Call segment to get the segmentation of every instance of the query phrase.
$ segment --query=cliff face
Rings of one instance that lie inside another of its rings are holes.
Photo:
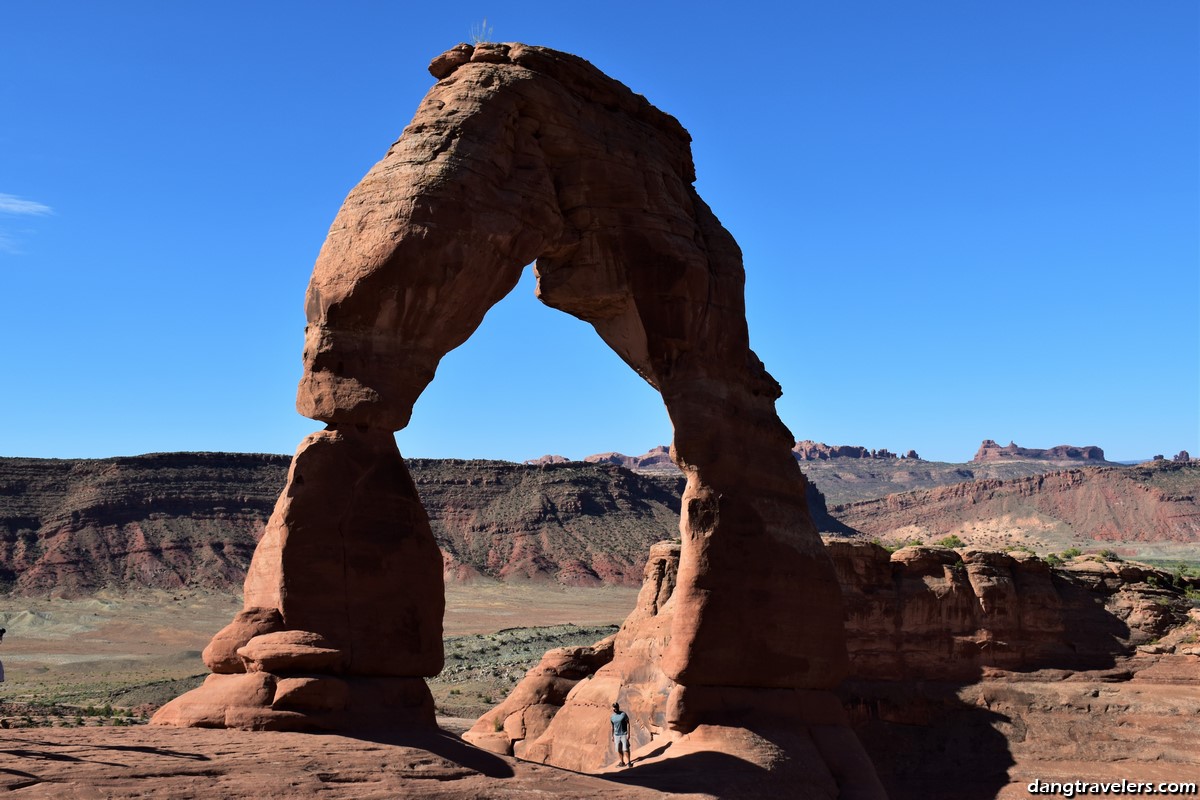
[[[172,588],[191,586],[224,589],[240,583],[262,528],[269,516],[289,461],[286,456],[214,453],[176,453],[96,460],[0,459],[0,581],[4,589],[22,594],[77,595],[106,586]]]
[[[949,534],[959,535],[970,544],[975,529],[1006,527],[1017,534],[1026,531],[1058,540],[1065,546],[1072,538],[1119,542],[1166,542],[1193,543],[1200,540],[1200,464],[1159,462],[1139,466],[1073,469],[1009,480],[982,480],[833,507],[832,513],[848,526],[874,537],[897,531],[930,541]]]
[[[289,457],[274,455],[199,453],[178,453],[95,460],[0,459],[0,590],[24,594],[82,595],[105,587],[174,589],[189,587],[239,591],[255,546],[286,477]],[[570,464],[535,467],[500,462],[415,460],[409,463],[451,580],[481,575],[509,580],[548,580],[570,585],[638,583],[650,543],[677,535],[681,477],[638,475],[613,465]]]
[[[237,591],[286,473],[289,458],[278,455],[178,453],[95,460],[0,459],[0,589],[25,594],[79,595],[104,587],[205,588]],[[615,465],[572,462],[525,466],[503,462],[416,459],[409,463],[444,559],[447,580],[461,580],[480,575],[508,580],[548,580],[570,585],[638,582],[650,543],[677,535],[681,479],[678,474],[634,473]],[[821,494],[810,481],[808,503],[820,530],[837,533],[854,529],[886,539],[895,532],[932,542],[952,532],[972,544],[972,525],[983,529],[998,519],[1014,529],[1061,530],[1059,550],[1080,537],[1117,543],[1176,542],[1178,547],[1200,540],[1200,463],[1158,462],[1141,466],[1076,469],[1014,479],[973,481],[836,507],[830,517]],[[846,459],[806,463],[806,471],[835,463],[932,465],[921,462]]]
[[[531,466],[498,462],[414,459],[408,462],[444,559],[447,576],[456,580],[482,575],[504,579],[556,580],[564,585],[639,584],[646,553],[653,542],[677,535],[682,477],[639,475],[614,465],[569,463]]]
[[[972,680],[987,670],[1103,669],[1187,621],[1188,602],[1171,574],[1141,565],[1080,557],[1054,569],[1031,554],[909,546],[892,553],[875,544],[842,540],[827,541],[847,603],[847,642],[854,678],[874,680]]]

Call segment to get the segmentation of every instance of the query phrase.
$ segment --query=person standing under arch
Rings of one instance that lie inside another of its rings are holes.
[[[612,713],[610,721],[614,741],[622,767],[632,767],[632,759],[630,755],[629,740],[629,719],[628,714],[622,711],[618,702],[613,702],[612,707]]]

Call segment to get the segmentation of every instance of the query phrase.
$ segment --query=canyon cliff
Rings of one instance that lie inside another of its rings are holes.
[[[104,589],[133,590],[143,588],[237,591],[287,472],[287,456],[215,453],[175,453],[90,460],[0,458],[0,590],[22,595],[78,596]],[[496,579],[549,581],[567,585],[638,585],[649,545],[676,534],[683,480],[679,473],[633,472],[612,464],[571,462],[524,465],[495,461],[412,459],[409,464],[442,557],[446,580]],[[860,530],[865,536],[899,544],[915,539],[931,543],[951,534],[979,547],[1031,546],[1040,552],[1057,552],[1072,546],[1110,547],[1131,558],[1146,550],[1181,557],[1200,540],[1200,464],[1164,461],[1135,466],[1073,469],[1003,480],[972,481],[826,509],[824,495],[809,481],[806,498],[815,524],[826,534]],[[832,462],[820,461],[805,466],[814,471]],[[854,464],[887,462],[849,459]]]
[[[141,588],[238,591],[286,476],[290,458],[273,454],[174,453],[92,460],[0,459],[0,590],[22,595],[80,596],[103,589],[134,590]],[[427,509],[447,580],[494,579],[551,581],[567,585],[637,585],[649,545],[677,532],[682,477],[638,474],[607,464],[567,464],[536,467],[494,461],[413,459],[409,462],[416,488]]]
[[[1200,611],[1191,610],[1186,592],[1200,590],[1200,579],[1188,580],[1142,565],[1081,556],[1057,569],[1026,553],[910,547],[892,553],[877,545],[850,539],[828,542],[846,602],[850,675],[839,691],[841,708],[821,706],[801,692],[786,701],[833,720],[849,715],[893,798],[989,798],[1009,782],[1010,769],[1032,770],[1043,778],[1074,769],[1073,753],[1097,753],[1136,739],[1140,745],[1123,751],[1128,778],[1147,777],[1165,754],[1179,769],[1198,760],[1184,748],[1189,714],[1200,712]],[[659,665],[668,643],[678,544],[663,542],[652,549],[637,607],[616,635],[591,646],[549,651],[502,703],[480,719],[465,738],[486,749],[575,770],[594,770],[613,760],[600,719],[613,698],[630,714],[638,771],[654,776],[662,754],[674,748],[665,719],[675,686]],[[754,707],[753,693],[722,698],[721,713],[735,717]],[[1109,728],[1092,714],[1095,706],[1109,714]],[[1024,744],[1023,730],[1037,730],[1037,743]],[[1076,731],[1087,728],[1088,741],[1076,742]],[[1128,738],[1110,725],[1129,726]],[[1004,710],[1004,727],[993,709]]]
[[[1007,480],[985,480],[891,495],[887,497],[832,507],[831,513],[848,526],[866,535],[898,544],[915,538],[930,543],[953,534],[969,544],[994,547],[1031,546],[1040,552],[1063,550],[1073,546],[1111,547],[1126,555],[1147,552],[1184,558],[1200,539],[1200,464],[1163,461],[1134,466],[1069,469]]]

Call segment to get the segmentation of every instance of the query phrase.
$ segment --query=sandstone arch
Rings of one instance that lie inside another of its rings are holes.
[[[840,682],[846,666],[839,588],[805,505],[803,478],[790,452],[793,438],[774,412],[780,389],[748,345],[740,249],[696,192],[688,135],[679,123],[581,59],[546,49],[514,44],[456,47],[429,67],[438,79],[399,140],[348,196],[318,257],[306,298],[307,325],[298,410],[328,427],[303,442],[246,582],[246,611],[216,638],[205,655],[214,672],[206,686],[163,707],[161,723],[291,728],[345,726],[392,705],[428,722],[433,716],[421,679],[441,670],[442,568],[424,514],[391,434],[408,424],[413,405],[445,354],[468,339],[489,308],[513,288],[524,265],[535,261],[540,300],[590,323],[607,344],[662,395],[674,427],[672,457],[688,477],[681,522],[682,548],[670,641],[661,664],[669,679],[687,689],[826,689]],[[677,728],[686,729],[704,721],[687,711],[682,695],[673,698]]]
[[[592,324],[607,344],[662,394],[676,431],[672,455],[690,477],[683,528],[686,543],[682,573],[699,609],[691,636],[676,636],[671,672],[694,683],[735,684],[752,674],[756,685],[816,687],[836,683],[842,669],[837,587],[806,513],[798,470],[789,452],[792,438],[774,412],[780,390],[749,347],[743,300],[744,273],[739,248],[694,190],[689,138],[679,123],[579,59],[538,48],[502,45],[476,49],[469,54],[458,50],[434,65],[445,76],[428,94],[404,135],[349,195],[317,260],[308,292],[305,372],[297,399],[301,414],[335,425],[357,424],[391,432],[407,425],[413,405],[445,353],[466,341],[488,310],[514,287],[525,264],[536,260],[539,299]],[[748,607],[766,618],[744,631]],[[747,653],[767,659],[752,671],[743,666]],[[716,571],[700,568],[707,559],[721,562]]]

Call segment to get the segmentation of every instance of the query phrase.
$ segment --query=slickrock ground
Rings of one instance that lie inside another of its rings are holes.
[[[657,798],[667,789],[673,798],[716,797],[721,779],[713,760],[698,764],[693,783],[678,794],[651,775],[650,764],[593,777],[476,751],[451,738],[386,742],[341,736],[141,727],[137,728],[0,730],[0,791],[11,791],[13,797],[82,800],[97,798],[351,798],[363,800],[403,797],[454,798],[576,797]],[[969,685],[915,684],[896,688],[890,699],[877,701],[878,719],[857,728],[895,800],[1025,800],[1029,781],[1195,781],[1200,779],[1200,753],[1195,746],[1200,717],[1199,658],[1179,655],[1139,659],[1132,680],[1112,682],[1113,674],[1043,674],[995,676]]]
[[[133,729],[47,730],[0,730],[0,789],[18,798],[57,800],[97,800],[104,798],[223,799],[320,798],[354,800],[392,800],[399,797],[452,799],[467,798],[649,798],[662,796],[656,791],[498,757],[469,747],[449,735],[430,735],[380,741],[343,736],[194,729],[137,728]]]

